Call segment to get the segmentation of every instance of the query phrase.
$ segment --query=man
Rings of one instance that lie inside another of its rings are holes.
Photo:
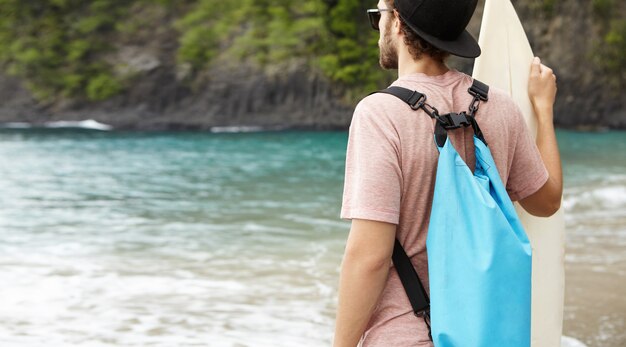
[[[341,218],[353,220],[341,269],[334,347],[353,347],[359,344],[365,347],[432,346],[424,320],[414,315],[406,294],[391,261],[394,239],[398,238],[404,247],[427,291],[429,290],[426,248],[425,244],[433,195],[438,154],[433,138],[433,120],[422,111],[413,111],[402,101],[391,95],[378,93],[364,98],[356,107],[350,128],[346,162],[346,173]],[[467,91],[472,83],[471,77],[447,67],[444,60],[450,54],[473,58],[481,54],[478,45],[465,28],[476,7],[477,0],[380,0],[371,18],[373,27],[380,30],[380,64],[384,69],[398,69],[398,78],[392,85],[419,91],[427,95],[429,103],[442,113],[466,111],[472,98]],[[536,146],[527,130],[519,109],[504,92],[491,88],[488,102],[482,102],[476,117],[492,153],[498,170],[512,200],[517,201],[534,216],[550,216],[559,209],[562,192],[562,176],[558,149],[554,132],[552,108],[556,93],[556,76],[536,58],[531,67],[529,93],[539,124]],[[473,168],[475,161],[471,127],[449,132],[449,138],[463,159]]]

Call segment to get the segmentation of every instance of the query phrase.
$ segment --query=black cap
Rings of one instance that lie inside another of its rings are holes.
[[[481,50],[475,39],[465,29],[473,14],[477,4],[477,0],[394,0],[394,5],[403,21],[419,36],[426,41],[439,49],[461,57],[474,58],[481,54]]]

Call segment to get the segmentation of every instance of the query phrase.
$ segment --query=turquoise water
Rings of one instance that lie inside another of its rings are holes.
[[[313,346],[331,344],[339,266],[349,223],[339,220],[347,133],[337,132],[299,132],[228,134],[11,130],[0,132],[0,283],[0,345],[7,346]],[[616,132],[590,134],[560,131],[559,136],[566,176],[565,203],[568,227],[565,333],[593,346],[623,346],[626,342],[626,251],[626,133]]]

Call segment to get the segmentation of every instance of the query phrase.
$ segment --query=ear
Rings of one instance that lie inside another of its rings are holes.
[[[393,21],[394,19],[393,27],[394,33],[399,34],[401,34],[401,20],[398,12],[395,8],[393,11],[393,17],[394,15]]]

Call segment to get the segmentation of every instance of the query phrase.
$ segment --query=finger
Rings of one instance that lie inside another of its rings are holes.
[[[541,74],[544,76],[548,76],[552,75],[552,69],[545,65],[541,64]]]
[[[539,57],[535,57],[532,62],[531,64],[531,68],[530,75],[533,76],[539,76],[541,71],[541,62]]]

